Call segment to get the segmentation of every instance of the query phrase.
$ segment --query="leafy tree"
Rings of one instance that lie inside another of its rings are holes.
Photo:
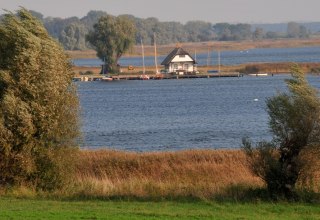
[[[222,23],[218,23],[214,25],[213,28],[218,37],[218,40],[228,41],[237,40],[246,40],[251,39],[252,35],[251,29],[251,25],[247,24],[234,24]]]
[[[79,22],[79,19],[76,17],[72,17],[64,19],[60,18],[56,18],[48,17],[43,20],[45,28],[51,36],[57,39],[59,39],[60,35],[65,28],[70,25],[70,24]]]
[[[72,23],[64,28],[64,29],[61,33],[59,40],[61,44],[65,46],[63,47],[68,50],[85,50],[87,47],[85,39],[86,34],[87,36],[88,31],[85,26],[81,23]]]
[[[309,36],[308,32],[305,26],[299,24],[295,22],[289,22],[287,26],[287,36],[290,38],[308,38]]]
[[[257,27],[253,33],[253,39],[256,40],[260,40],[264,38],[265,36],[264,30],[261,28]]]
[[[212,26],[212,24],[207,22],[199,21],[190,21],[186,23],[185,28],[185,29],[188,34],[188,40],[192,42],[205,41],[213,40],[215,35],[214,34]]]
[[[81,24],[82,24],[89,30],[93,30],[94,23],[95,25],[101,17],[109,15],[105,12],[101,11],[94,11],[92,10],[88,12],[87,15],[80,19]]]
[[[20,9],[16,15],[8,13],[0,23],[0,150],[0,186],[13,185],[31,185],[38,188],[50,190],[64,185],[70,170],[69,162],[72,157],[76,144],[76,139],[79,133],[78,118],[78,101],[75,88],[72,84],[72,75],[71,64],[60,45],[50,37],[42,24],[25,9]]]
[[[94,30],[89,32],[87,39],[93,46],[97,52],[97,56],[104,61],[106,66],[105,70],[112,73],[114,72],[118,72],[118,61],[123,54],[131,47],[134,42],[135,32],[136,31],[133,23],[128,19],[124,17],[114,17],[109,15],[100,18],[97,24],[94,25]]]
[[[309,172],[314,168],[319,168],[313,161],[319,161],[320,141],[320,102],[317,91],[309,85],[303,73],[297,65],[292,66],[292,79],[287,80],[288,89],[290,93],[281,93],[267,100],[268,113],[270,117],[269,125],[274,137],[272,142],[264,142],[258,143],[256,149],[252,145],[246,138],[243,143],[243,148],[249,158],[252,171],[266,182],[269,192],[274,196],[285,196],[290,199],[294,196],[294,192],[297,181],[313,177]]]

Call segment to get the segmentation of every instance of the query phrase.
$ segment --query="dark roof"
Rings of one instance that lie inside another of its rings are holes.
[[[194,63],[196,64],[196,62],[192,56],[182,48],[181,47],[177,47],[179,48],[176,48],[165,58],[161,64],[162,65],[168,65],[173,59],[176,55],[186,55],[190,56]]]

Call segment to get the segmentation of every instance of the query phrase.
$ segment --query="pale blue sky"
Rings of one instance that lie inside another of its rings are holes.
[[[151,0],[0,0],[0,8],[15,11],[21,6],[40,12],[46,17],[50,16],[55,17],[69,17],[73,16],[82,17],[86,15],[89,10],[101,10],[113,15],[126,14],[131,14],[137,17],[145,18],[150,17],[155,17],[162,21],[178,21],[184,23],[191,20],[199,20],[208,21],[213,23],[222,22],[226,22],[237,23],[241,22],[254,23],[270,23],[295,21],[299,22],[304,21],[320,21],[320,0],[161,0],[157,1]],[[0,14],[4,13],[2,9]]]

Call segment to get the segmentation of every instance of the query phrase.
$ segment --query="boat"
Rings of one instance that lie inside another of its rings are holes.
[[[149,80],[150,78],[148,75],[144,74],[142,75],[140,75],[140,79],[143,80]]]
[[[111,77],[105,76],[101,78],[101,81],[113,81],[113,78]]]
[[[248,76],[258,76],[256,77],[261,76],[268,76],[268,73],[257,73],[253,74],[248,74]]]

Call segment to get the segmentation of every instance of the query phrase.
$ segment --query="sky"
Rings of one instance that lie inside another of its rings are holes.
[[[140,18],[155,17],[162,21],[177,21],[183,23],[193,20],[207,21],[213,23],[223,22],[234,23],[276,23],[293,21],[298,22],[303,22],[320,21],[320,0],[156,0],[158,1],[150,0],[0,0],[0,14],[4,13],[4,9],[11,11],[19,10],[19,6],[42,13],[46,17],[59,17],[63,18],[75,16],[80,18],[85,16],[91,10],[101,10],[113,15],[130,14]]]

